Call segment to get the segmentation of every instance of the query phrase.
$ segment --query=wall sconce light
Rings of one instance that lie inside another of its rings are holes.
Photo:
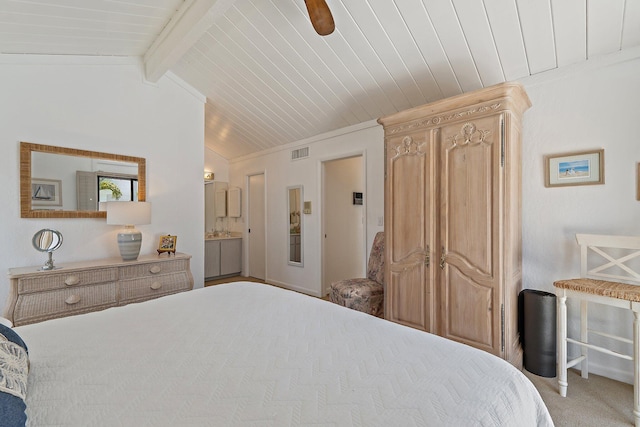
[[[112,201],[106,202],[107,224],[112,225],[123,225],[124,229],[119,232],[117,236],[117,240],[121,256],[124,261],[137,260],[140,251],[142,236],[141,232],[136,229],[134,225],[149,224],[151,221],[151,203],[147,202],[129,202]]]
[[[207,181],[213,181],[214,179],[214,173],[212,172],[205,171],[204,174],[204,180]]]

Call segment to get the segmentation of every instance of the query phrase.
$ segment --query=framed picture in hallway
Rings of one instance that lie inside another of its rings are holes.
[[[545,172],[545,187],[551,187],[604,184],[604,149],[587,151],[557,154],[544,156]]]

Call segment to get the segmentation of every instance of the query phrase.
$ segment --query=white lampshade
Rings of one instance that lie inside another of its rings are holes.
[[[107,224],[112,225],[136,225],[149,224],[151,221],[151,202],[129,202],[111,201],[105,203],[107,214]]]
[[[124,225],[125,227],[122,231],[118,233],[117,240],[121,256],[124,261],[136,260],[139,254],[142,238],[142,234],[133,226],[141,224],[149,224],[151,221],[151,203],[147,202],[124,202],[113,201],[105,203],[107,215],[107,224],[112,225]]]

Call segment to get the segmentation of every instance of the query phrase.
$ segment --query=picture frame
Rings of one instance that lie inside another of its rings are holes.
[[[636,193],[637,191],[636,198],[639,202],[640,200],[640,162],[638,163],[637,164],[637,178]]]
[[[62,206],[62,180],[36,178],[31,178],[31,202],[32,206],[44,206],[48,207],[55,206]]]
[[[593,150],[549,155],[544,156],[545,174],[545,187],[553,187],[604,184],[604,149]]]
[[[165,235],[160,237],[160,238],[157,250],[158,254],[165,253],[174,253],[175,255],[176,250],[177,236]]]

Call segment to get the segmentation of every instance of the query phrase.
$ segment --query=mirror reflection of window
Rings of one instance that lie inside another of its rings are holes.
[[[138,191],[138,181],[134,178],[124,178],[98,175],[98,202],[117,201],[137,201]]]

